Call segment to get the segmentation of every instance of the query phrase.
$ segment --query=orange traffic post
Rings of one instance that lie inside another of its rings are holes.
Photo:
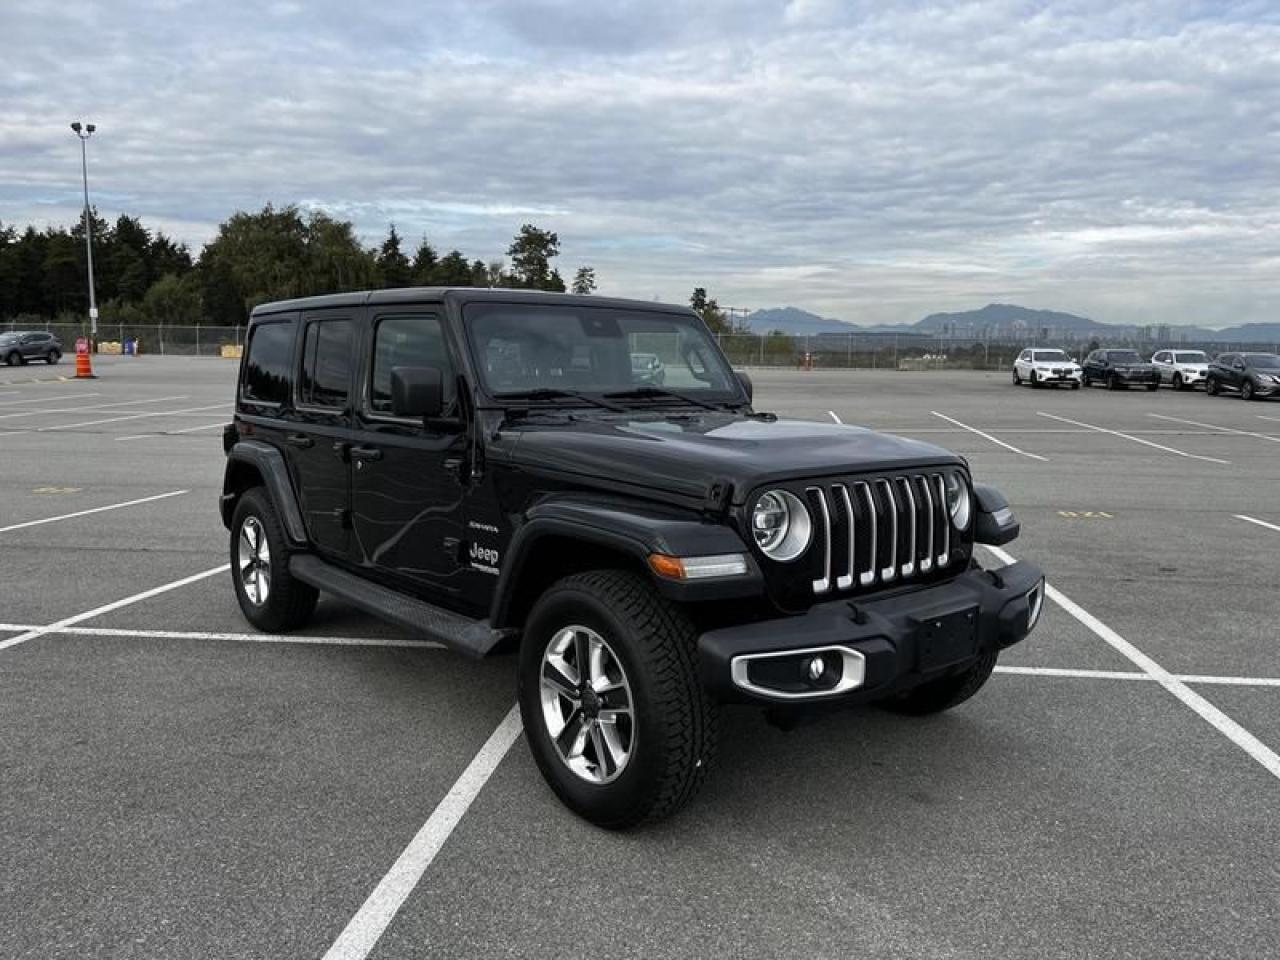
[[[80,336],[76,341],[76,379],[92,379],[97,377],[92,370],[88,339]]]

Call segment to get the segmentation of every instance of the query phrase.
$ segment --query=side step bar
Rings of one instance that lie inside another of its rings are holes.
[[[310,554],[293,554],[288,562],[291,575],[323,592],[331,594],[377,617],[475,658],[485,657],[510,631],[492,630],[487,620],[475,620],[434,605],[404,595],[359,577]]]

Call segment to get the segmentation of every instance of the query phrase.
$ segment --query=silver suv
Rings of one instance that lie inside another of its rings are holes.
[[[43,331],[13,331],[0,333],[0,361],[13,366],[37,360],[43,360],[50,364],[56,364],[62,356],[62,344],[54,334]]]

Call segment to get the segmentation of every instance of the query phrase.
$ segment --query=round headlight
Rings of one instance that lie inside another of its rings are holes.
[[[808,510],[796,496],[785,490],[774,490],[765,493],[757,500],[751,519],[752,535],[756,544],[764,554],[776,561],[785,562],[796,559],[808,548],[812,534],[812,526]]]
[[[967,485],[958,473],[946,473],[945,478],[945,488],[948,511],[955,526],[962,530],[968,527],[970,515],[970,493]]]

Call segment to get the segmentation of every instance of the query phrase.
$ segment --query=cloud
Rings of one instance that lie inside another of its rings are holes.
[[[76,215],[79,168],[67,122],[80,114],[100,124],[91,148],[91,186],[104,213],[122,209],[181,227],[183,238],[202,243],[230,210],[299,201],[351,218],[371,244],[393,219],[403,235],[486,259],[501,255],[520,223],[530,220],[560,232],[565,272],[591,262],[607,293],[682,300],[696,284],[726,302],[755,308],[789,303],[863,322],[895,322],[999,299],[1067,309],[1114,321],[1227,323],[1275,319],[1280,301],[1273,270],[1280,252],[1280,9],[1269,3],[1198,3],[1188,0],[926,3],[741,2],[580,4],[553,0],[381,5],[364,9],[325,0],[263,19],[251,6],[172,3],[41,4],[10,0],[0,17],[12,56],[0,85],[0,220],[70,222]]]

